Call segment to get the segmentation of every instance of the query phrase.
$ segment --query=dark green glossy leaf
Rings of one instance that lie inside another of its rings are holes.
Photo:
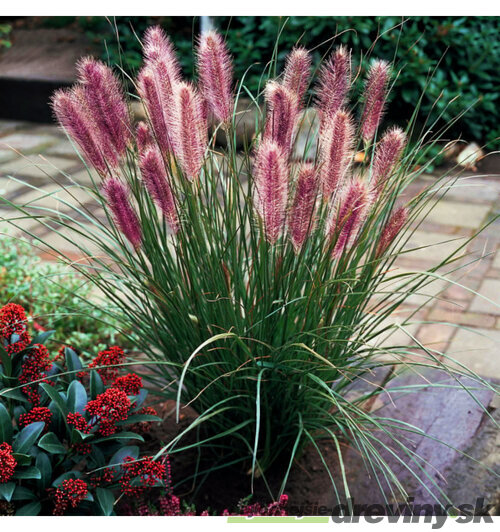
[[[31,345],[37,344],[41,344],[45,345],[46,341],[56,332],[53,330],[48,330],[50,331],[45,331],[40,333],[35,337],[33,339],[31,343]]]
[[[15,515],[18,516],[36,516],[40,513],[41,509],[41,505],[39,501],[34,501],[32,502],[27,504],[17,510]]]
[[[44,490],[50,486],[52,478],[52,467],[51,462],[46,453],[40,452],[36,458],[36,465],[41,473],[41,478],[38,483],[39,487]]]
[[[57,437],[53,432],[49,432],[42,437],[38,443],[38,446],[46,451],[51,454],[66,454],[67,450]]]
[[[12,362],[11,358],[3,346],[4,345],[0,345],[0,362],[3,368],[3,373],[8,376],[10,376],[12,371]]]
[[[21,469],[15,471],[13,477],[17,479],[41,479],[41,473],[39,469],[37,467],[33,466],[29,466],[29,467]]]
[[[36,441],[44,429],[46,423],[42,422],[36,422],[32,423],[21,430],[14,442],[13,447],[14,452],[22,454],[29,454],[29,451]]]
[[[126,446],[121,448],[113,455],[108,464],[109,466],[118,465],[124,463],[125,457],[130,456],[135,459],[137,459],[139,455],[139,447],[135,446]]]
[[[67,407],[66,403],[60,395],[55,388],[46,383],[41,383],[40,385],[57,407],[61,413],[65,422],[66,422],[66,418],[69,411],[68,407]]]
[[[6,442],[10,444],[12,440],[13,427],[12,426],[12,420],[5,406],[0,402],[0,442]]]
[[[96,497],[100,507],[102,511],[105,516],[110,516],[113,511],[113,507],[115,500],[115,498],[111,490],[103,488],[98,487],[96,490]]]
[[[90,394],[92,399],[94,399],[100,394],[104,392],[104,386],[101,378],[97,371],[93,370],[90,373]]]
[[[112,435],[103,437],[92,441],[92,443],[96,444],[101,443],[106,441],[119,440],[137,440],[143,442],[145,441],[142,436],[136,433],[124,431],[125,432],[116,433]]]
[[[69,347],[65,347],[65,355],[67,367],[69,371],[76,371],[67,377],[73,381],[77,379],[77,371],[82,370],[83,366],[80,359],[75,351]]]
[[[17,485],[13,494],[12,499],[13,500],[31,500],[36,498],[36,497],[35,493],[31,490],[23,486]]]
[[[16,485],[14,482],[9,482],[5,483],[0,483],[0,499],[6,500],[9,503],[13,495]]]
[[[78,380],[73,380],[68,388],[67,397],[67,406],[71,412],[79,412],[80,414],[84,414],[84,408],[87,403],[87,393],[84,387]]]
[[[30,464],[32,459],[31,455],[24,454],[18,453],[13,453],[14,458],[15,458],[18,465],[19,466],[23,466],[28,465]]]

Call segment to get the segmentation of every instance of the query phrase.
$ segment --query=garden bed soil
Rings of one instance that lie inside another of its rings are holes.
[[[396,459],[388,452],[382,452],[416,504],[437,504],[432,495],[437,495],[440,488],[452,496],[455,504],[472,504],[482,498],[475,512],[499,512],[485,507],[496,502],[500,493],[500,463],[498,447],[495,443],[497,429],[492,429],[492,421],[487,417],[492,411],[498,422],[498,412],[492,405],[494,393],[486,388],[474,391],[475,400],[466,391],[449,387],[458,384],[444,373],[434,370],[431,382],[440,382],[442,386],[434,388],[425,388],[415,394],[396,394],[395,386],[424,383],[431,375],[418,376],[413,373],[400,376],[389,383],[387,393],[382,394],[371,406],[382,417],[393,417],[421,428],[425,435],[444,440],[447,446],[423,435],[405,433],[405,443],[426,461],[417,465],[406,455],[399,453],[401,459]],[[181,499],[194,504],[199,511],[208,508],[220,514],[225,508],[234,509],[239,501],[251,493],[251,477],[245,470],[235,468],[218,470],[209,475],[200,475],[194,483],[192,478],[199,466],[197,450],[171,455],[174,491]],[[317,451],[310,445],[293,465],[285,491],[289,498],[288,508],[291,514],[302,515],[336,514],[338,503],[328,474]],[[405,502],[391,498],[390,490],[382,483],[386,496],[382,495],[373,476],[368,474],[358,451],[344,443],[341,447],[352,500],[357,504],[367,505]],[[153,427],[145,446],[147,452],[154,454],[196,419],[196,412],[189,407],[181,409],[180,424],[175,423],[175,401],[167,401],[156,406],[164,422]],[[341,500],[345,501],[337,452],[332,442],[320,441],[319,447],[338,487]],[[254,484],[253,502],[269,503],[272,499],[262,479],[256,478]],[[276,497],[281,482],[282,466],[268,472],[267,479],[272,492]],[[465,453],[486,461],[492,473],[460,453]],[[414,477],[415,472],[425,477],[424,486],[418,484]],[[396,447],[382,433],[379,438],[392,448]],[[458,471],[468,475],[471,481],[465,484]],[[184,444],[194,441],[194,434]]]

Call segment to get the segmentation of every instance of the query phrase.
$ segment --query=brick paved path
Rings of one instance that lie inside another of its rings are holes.
[[[432,295],[428,305],[416,315],[419,321],[439,321],[447,324],[412,324],[405,328],[425,345],[441,351],[463,363],[483,376],[500,380],[500,220],[497,220],[467,247],[472,257],[485,257],[453,276],[455,280],[495,302],[497,306],[463,288],[438,280],[410,299],[408,308],[397,314],[404,317],[405,310],[411,311]],[[60,188],[46,174],[50,175],[56,181],[68,185],[69,181],[57,169],[71,175],[78,183],[90,183],[90,179],[80,159],[76,156],[70,143],[56,127],[22,122],[0,121],[0,195],[18,204],[25,204],[38,197],[39,193],[5,177],[10,174],[37,186],[43,185],[48,193]],[[458,239],[470,236],[500,211],[500,176],[476,176],[468,174],[451,190],[414,234],[409,247],[432,246],[410,253],[397,261],[402,272],[424,270],[445,257],[457,246]],[[56,200],[68,197],[65,193],[58,193],[57,198],[49,197],[36,203],[63,210],[68,208]],[[416,193],[436,178],[429,174],[411,186],[410,194]],[[405,331],[397,331],[391,338],[391,343],[411,343]],[[103,216],[89,198],[82,201],[99,217]],[[34,232],[45,239],[50,235],[50,230],[37,228]],[[57,248],[64,240],[53,234],[49,240]],[[12,216],[12,211],[1,208],[0,217]],[[28,229],[37,223],[23,221],[21,225]],[[0,221],[0,233],[4,233],[7,223]],[[49,258],[48,254],[42,253],[43,258]],[[466,326],[459,329],[456,325]]]

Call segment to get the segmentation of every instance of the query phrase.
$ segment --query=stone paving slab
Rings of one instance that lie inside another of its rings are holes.
[[[469,330],[461,328],[457,332],[452,341],[447,351],[448,355],[478,374],[489,378],[500,379],[500,331],[491,329],[476,328],[473,330]]]
[[[485,220],[488,213],[491,208],[489,205],[478,205],[462,202],[455,202],[447,200],[442,200],[436,204],[426,217],[426,221],[457,227],[461,227],[471,229],[478,228]]]
[[[44,179],[50,180],[48,176],[61,176],[61,172],[66,172],[75,167],[77,163],[73,160],[59,157],[47,157],[45,160],[37,156],[31,156],[29,157],[21,157],[2,165],[0,169],[1,174],[8,176]]]
[[[405,248],[408,252],[403,257],[407,260],[417,261],[421,260],[435,264],[443,261],[461,245],[466,240],[463,237],[438,233],[433,233],[417,230],[412,235]]]
[[[484,279],[479,289],[478,290],[479,294],[483,295],[493,302],[491,302],[479,296],[475,296],[470,307],[471,311],[489,314],[500,315],[500,280],[494,279]]]

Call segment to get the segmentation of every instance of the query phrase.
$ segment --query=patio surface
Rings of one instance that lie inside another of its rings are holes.
[[[452,276],[455,280],[469,289],[438,280],[423,290],[423,294],[412,296],[407,310],[411,311],[431,297],[428,305],[417,313],[418,320],[446,322],[408,325],[407,330],[425,345],[441,351],[465,364],[480,375],[500,381],[500,219],[495,221],[466,247],[471,256],[462,260],[469,262],[476,257],[484,257]],[[64,135],[54,126],[0,120],[0,195],[17,204],[25,204],[39,196],[38,192],[6,177],[10,175],[37,186],[43,186],[48,193],[59,188],[46,174],[67,185],[69,181],[57,169],[71,175],[76,182],[89,183],[89,177],[81,161]],[[481,176],[466,172],[457,187],[453,187],[411,238],[410,247],[431,246],[411,253],[398,260],[398,266],[403,271],[425,270],[444,258],[457,246],[458,239],[469,237],[500,212],[500,175]],[[59,248],[62,244],[69,257],[76,253],[60,237],[30,221],[19,224]],[[410,187],[409,194],[414,194],[433,181],[436,176],[426,175]],[[48,197],[36,203],[62,210],[67,208],[53,197]],[[410,342],[403,330],[391,338],[391,343]],[[0,219],[12,216],[15,212],[0,206]],[[99,217],[103,214],[89,200],[86,206]],[[54,255],[41,251],[42,259],[55,260]],[[0,238],[9,224],[0,220]],[[20,232],[11,229],[8,234],[18,236]],[[486,300],[470,290],[477,292],[490,300]],[[467,328],[456,328],[457,324]],[[57,196],[63,199],[64,193]]]

